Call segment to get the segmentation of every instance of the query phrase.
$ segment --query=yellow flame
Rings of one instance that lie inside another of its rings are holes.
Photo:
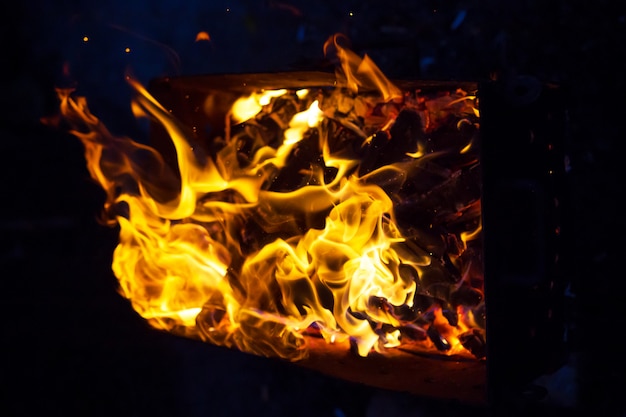
[[[298,98],[303,99],[310,93],[309,89],[301,89],[296,91],[296,94]]]
[[[330,37],[326,42],[324,46],[324,52],[328,55],[332,49],[339,59],[342,72],[337,74],[339,79],[344,79],[345,86],[354,92],[358,92],[360,87],[370,88],[374,88],[382,94],[384,101],[401,98],[403,94],[401,90],[397,87],[389,80],[372,60],[366,55],[362,58],[350,50],[341,46],[341,41],[345,40],[345,36],[338,34]]]
[[[479,238],[482,231],[482,223],[480,220],[479,222],[475,229],[471,231],[469,231],[461,232],[460,235],[461,239],[464,243],[465,244],[469,241]]]
[[[243,97],[236,100],[232,107],[232,116],[236,123],[242,123],[254,117],[262,110],[263,106],[267,105],[271,102],[271,98],[278,97],[285,94],[288,90],[282,89],[278,90],[269,90],[262,92],[255,92],[246,97]]]
[[[285,138],[283,144],[289,146],[294,144],[301,140],[304,133],[313,127],[316,127],[323,119],[323,113],[319,107],[318,101],[316,100],[311,105],[308,110],[296,114],[291,121],[288,129],[284,132]]]
[[[238,136],[226,138],[224,147],[212,157],[202,157],[203,150],[186,131],[185,127],[136,80],[127,78],[136,93],[131,109],[136,117],[152,119],[166,129],[176,152],[176,171],[172,170],[154,148],[111,134],[88,109],[84,98],[73,98],[71,90],[58,90],[62,114],[73,126],[72,132],[83,142],[89,173],[107,191],[106,211],[121,228],[112,266],[120,285],[120,292],[131,301],[134,309],[156,327],[190,334],[209,342],[264,355],[274,355],[295,360],[307,355],[303,333],[314,325],[328,343],[343,343],[352,340],[361,356],[400,345],[402,337],[396,307],[412,307],[421,273],[433,263],[430,255],[409,249],[395,217],[393,200],[380,184],[402,184],[421,162],[427,163],[423,144],[417,143],[417,152],[404,154],[413,160],[377,168],[365,175],[356,175],[360,161],[353,149],[370,145],[371,140],[352,148],[335,145],[329,128],[330,120],[354,132],[357,138],[368,138],[356,119],[337,117],[307,90],[271,90],[254,93],[235,102],[227,117],[242,123],[269,109],[278,97],[296,96],[303,103],[284,127],[282,142],[274,147],[257,143],[243,163],[239,159]],[[345,105],[357,114],[403,95],[368,58],[361,59],[331,40],[340,58],[348,88],[376,87],[382,96],[377,103],[332,101],[325,106]],[[322,163],[315,159],[305,169],[308,182],[290,191],[276,191],[270,186],[304,138],[315,137]],[[446,330],[453,347],[460,343],[437,315],[434,325]],[[480,225],[473,231],[459,234],[463,242],[480,237]],[[378,129],[385,131],[393,124],[396,112],[379,122]],[[401,273],[402,268],[409,268],[412,273]],[[327,169],[334,168],[334,175],[328,175]]]

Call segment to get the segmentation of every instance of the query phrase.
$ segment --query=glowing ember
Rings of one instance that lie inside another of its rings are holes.
[[[121,229],[112,268],[133,308],[156,327],[252,353],[298,360],[307,355],[307,337],[322,337],[329,343],[352,343],[360,356],[397,347],[484,356],[484,312],[480,216],[480,191],[477,186],[479,113],[475,96],[461,90],[433,93],[401,90],[388,80],[368,57],[361,58],[341,46],[336,35],[325,44],[326,53],[334,52],[339,60],[336,88],[260,91],[237,99],[226,117],[226,129],[216,152],[209,152],[136,80],[127,79],[137,93],[132,108],[137,117],[149,117],[165,128],[176,150],[177,166],[173,171],[154,148],[112,134],[89,111],[83,98],[74,98],[69,90],[59,91],[62,114],[73,126],[72,132],[82,141],[90,174],[107,191],[106,214]],[[278,129],[263,129],[268,120]]]

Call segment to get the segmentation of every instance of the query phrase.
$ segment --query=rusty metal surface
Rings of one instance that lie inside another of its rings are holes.
[[[476,406],[487,406],[487,397],[486,361],[471,358],[449,357],[444,355],[426,354],[407,348],[389,349],[384,355],[373,353],[364,358],[350,351],[349,343],[329,344],[320,338],[306,338],[310,351],[310,356],[296,364],[331,376],[383,389],[407,393],[423,397],[451,401]]]

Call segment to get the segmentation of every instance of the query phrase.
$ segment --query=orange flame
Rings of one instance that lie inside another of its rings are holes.
[[[226,144],[214,158],[198,158],[199,148],[180,123],[136,80],[127,78],[137,95],[132,104],[134,115],[153,119],[165,128],[176,150],[178,171],[173,172],[154,149],[125,137],[115,137],[89,111],[84,98],[73,98],[71,90],[58,90],[62,114],[74,126],[72,133],[82,141],[90,175],[107,191],[106,209],[114,223],[120,226],[119,243],[114,253],[113,271],[119,280],[121,293],[130,300],[134,309],[156,327],[180,332],[217,344],[259,354],[299,360],[307,354],[304,332],[314,326],[328,343],[353,340],[361,356],[401,344],[402,335],[398,329],[403,319],[392,310],[401,307],[412,308],[418,284],[416,278],[434,262],[430,254],[410,249],[397,223],[392,198],[378,183],[399,184],[427,158],[421,146],[402,155],[403,162],[373,169],[369,174],[357,175],[358,157],[333,143],[328,124],[330,119],[352,131],[365,143],[368,134],[349,113],[334,113],[343,104],[361,116],[375,106],[402,98],[402,92],[385,78],[369,58],[359,59],[355,54],[339,46],[337,37],[332,37],[324,48],[336,47],[347,87],[357,92],[360,87],[375,87],[380,97],[376,103],[356,101],[347,104],[336,97],[329,101],[308,91],[262,91],[236,101],[228,116],[240,123],[254,118],[277,98],[290,94],[303,105],[284,125],[282,143],[275,147],[256,143],[247,164],[238,160],[238,136],[226,137]],[[293,190],[275,191],[268,186],[287,162],[296,145],[316,132],[324,164],[311,166],[306,176],[307,182]],[[397,111],[392,108],[377,126],[386,130],[394,123]],[[464,243],[478,236],[480,229],[462,236]],[[251,225],[262,229],[259,235],[249,237]],[[335,176],[325,176],[324,168],[335,168]],[[438,315],[433,325],[443,328]],[[384,308],[371,300],[385,300]],[[450,338],[456,346],[459,339]]]
[[[324,46],[324,53],[329,54],[332,50],[336,54],[340,62],[341,72],[337,73],[338,80],[344,80],[345,86],[354,92],[358,92],[360,87],[369,88],[373,88],[381,92],[384,101],[401,98],[403,94],[401,90],[386,78],[382,72],[374,62],[366,55],[362,58],[350,50],[341,46],[341,42],[346,40],[345,35],[337,34],[328,39]]]

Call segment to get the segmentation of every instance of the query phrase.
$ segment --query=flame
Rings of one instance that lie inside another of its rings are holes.
[[[444,315],[441,307],[433,308],[434,320],[431,326],[434,326],[442,337],[443,343],[447,345],[446,354],[449,355],[462,354],[466,351],[458,337],[470,329],[466,322],[468,319],[460,320],[456,326],[451,326],[448,320]],[[457,313],[460,317],[464,318],[464,312],[460,307],[457,311]]]
[[[278,97],[285,94],[288,90],[282,89],[278,90],[270,90],[258,93],[256,92],[246,97],[243,97],[236,100],[231,109],[233,118],[236,123],[241,123],[246,121],[257,115],[263,108],[263,106],[270,104],[271,98]]]
[[[360,173],[361,158],[357,153],[374,146],[377,140],[372,132],[392,132],[404,94],[387,79],[368,57],[362,58],[340,46],[336,35],[325,44],[326,53],[333,47],[340,58],[344,85],[355,93],[361,88],[375,88],[378,98],[347,98],[336,92],[326,95],[307,90],[268,90],[237,99],[226,117],[241,125],[239,129],[224,136],[224,146],[214,155],[205,155],[202,147],[187,134],[187,129],[136,80],[127,78],[136,94],[131,107],[137,118],[150,118],[165,128],[176,150],[177,169],[170,168],[156,150],[126,137],[114,136],[88,109],[84,97],[75,98],[72,90],[58,90],[61,111],[84,146],[89,173],[107,192],[105,210],[112,223],[119,225],[119,243],[114,252],[112,270],[120,282],[120,293],[131,301],[133,308],[154,326],[253,353],[299,360],[307,355],[305,334],[313,329],[329,343],[354,343],[359,355],[366,356],[373,350],[382,351],[403,344],[402,326],[422,326],[416,321],[422,312],[414,305],[415,295],[432,293],[420,279],[439,267],[434,257],[407,238],[395,215],[395,190],[401,188],[409,176],[439,154],[428,153],[420,141],[398,155],[398,160]],[[291,174],[302,180],[292,187],[275,185],[292,157],[305,149],[320,154]],[[252,132],[258,119],[270,116],[282,130],[281,142],[273,146]],[[445,318],[434,309],[434,325],[457,352],[463,349],[457,335],[470,328],[464,320],[455,329],[443,322]],[[480,238],[480,228],[459,234],[464,246],[454,258],[455,265],[465,265],[461,255],[469,240]],[[332,131],[338,127],[352,133],[357,147],[338,142]],[[294,111],[280,114],[272,109],[278,99],[291,102]],[[406,102],[416,114],[428,108]],[[251,144],[244,153],[243,142]]]
[[[381,93],[384,101],[401,98],[403,94],[401,90],[388,80],[375,63],[366,55],[362,58],[350,50],[341,46],[341,41],[346,39],[345,35],[337,34],[328,39],[324,46],[324,54],[330,54],[333,50],[340,61],[341,71],[337,73],[338,79],[343,81],[346,87],[355,92],[358,92],[360,87],[371,88],[373,87]]]

